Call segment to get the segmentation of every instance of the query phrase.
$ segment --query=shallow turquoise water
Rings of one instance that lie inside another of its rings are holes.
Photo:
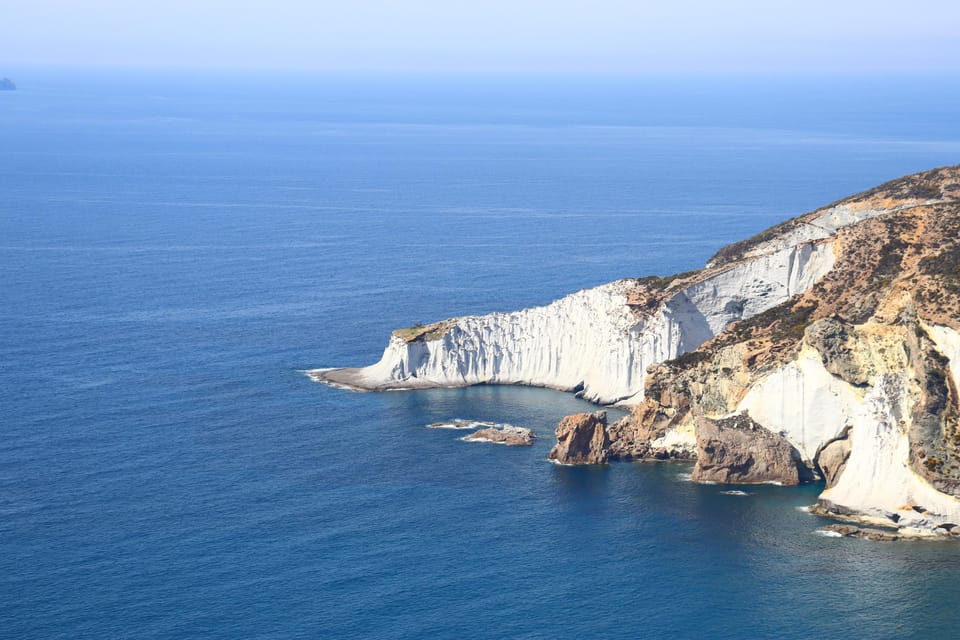
[[[312,384],[301,369],[374,362],[392,328],[456,315],[528,307],[614,278],[695,269],[719,247],[789,217],[901,174],[959,161],[960,137],[956,83],[918,79],[634,79],[266,78],[91,75],[79,78],[47,71],[17,78],[20,91],[0,95],[0,510],[0,633],[5,637],[332,637],[834,637],[945,637],[960,624],[960,550],[948,544],[882,544],[817,536],[822,521],[796,508],[813,502],[818,488],[757,487],[740,497],[684,481],[684,465],[613,465],[608,468],[562,468],[544,462],[557,419],[592,406],[563,393],[501,387],[358,395]],[[458,432],[425,429],[428,422],[459,417],[503,421],[530,427],[544,436],[529,450],[460,442]]]

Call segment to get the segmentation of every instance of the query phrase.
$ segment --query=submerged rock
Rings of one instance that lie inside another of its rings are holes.
[[[471,441],[488,442],[512,446],[529,446],[533,444],[533,440],[536,436],[530,429],[508,425],[501,426],[491,426],[477,431],[464,437],[463,441]]]
[[[503,426],[492,422],[462,419],[457,418],[449,421],[439,421],[431,423],[425,426],[430,429],[474,430],[484,428]]]
[[[699,482],[711,482],[737,484],[774,483],[791,486],[799,484],[801,477],[799,456],[795,449],[786,439],[763,428],[745,415],[739,415],[717,421],[701,417],[697,426],[697,462],[692,473],[691,480]]]
[[[557,442],[547,458],[564,464],[606,464],[609,458],[608,448],[610,443],[607,431],[607,423],[606,412],[584,413],[568,416],[562,419],[558,425],[556,431]]]
[[[841,537],[851,537],[864,538],[876,541],[898,541],[904,537],[899,534],[891,531],[872,528],[862,528],[854,525],[833,524],[823,527],[823,531],[836,533]]]

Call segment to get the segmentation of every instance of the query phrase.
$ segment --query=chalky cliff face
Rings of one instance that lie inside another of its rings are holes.
[[[850,222],[830,232],[836,258],[831,270],[806,292],[749,319],[735,323],[689,355],[652,367],[646,397],[630,416],[610,427],[610,458],[697,458],[694,476],[725,465],[716,452],[735,447],[748,449],[754,469],[771,469],[772,445],[764,438],[742,445],[743,430],[704,429],[704,424],[724,424],[739,416],[792,445],[798,473],[824,476],[828,484],[817,505],[820,511],[926,531],[960,523],[960,430],[957,383],[960,373],[960,174],[956,167],[911,176],[882,186],[825,211],[842,211]],[[783,224],[753,240],[731,246],[718,254],[715,262],[736,261],[822,228],[823,213],[819,212]],[[795,472],[751,476],[751,481],[792,482]]]
[[[960,166],[906,177],[779,225],[720,251],[703,270],[673,277],[623,280],[570,295],[547,306],[514,312],[465,317],[394,332],[380,362],[365,368],[312,371],[315,380],[360,390],[420,388],[488,383],[535,385],[575,391],[596,402],[635,405],[632,415],[604,428],[604,437],[585,439],[603,450],[557,452],[556,461],[683,458],[699,460],[693,477],[709,481],[795,483],[820,474],[829,481],[819,505],[825,511],[927,530],[960,522],[960,432],[957,384],[960,372]]]
[[[309,373],[315,380],[359,390],[378,390],[465,386],[488,383],[541,386],[580,393],[585,399],[604,404],[634,404],[642,400],[647,367],[695,349],[734,322],[778,305],[809,288],[833,266],[834,254],[829,240],[810,238],[738,261],[673,278],[650,278],[623,280],[574,293],[548,305],[514,312],[462,317],[424,326],[395,331],[380,361],[366,368],[317,370]]]

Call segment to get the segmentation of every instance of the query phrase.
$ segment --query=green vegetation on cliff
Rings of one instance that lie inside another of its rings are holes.
[[[428,341],[437,340],[443,337],[450,329],[454,325],[449,320],[425,325],[421,323],[417,323],[411,327],[394,330],[392,334],[401,339],[407,344],[419,341]]]

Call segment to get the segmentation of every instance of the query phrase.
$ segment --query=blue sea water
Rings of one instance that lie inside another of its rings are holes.
[[[948,638],[960,625],[960,546],[943,543],[884,544],[819,536],[823,521],[798,509],[813,502],[819,488],[751,487],[745,497],[686,481],[680,464],[616,464],[606,468],[562,468],[544,462],[558,418],[592,406],[565,393],[509,386],[361,395],[313,384],[302,369],[375,362],[392,328],[456,315],[526,307],[617,278],[695,269],[720,247],[784,219],[903,174],[960,161],[960,85],[956,78],[804,77],[345,77],[149,74],[26,70],[16,76],[20,91],[0,93],[0,633],[3,638],[568,638],[636,636],[648,638]],[[532,449],[459,442],[462,433],[423,428],[427,423],[459,417],[503,421],[530,427],[543,436]]]

